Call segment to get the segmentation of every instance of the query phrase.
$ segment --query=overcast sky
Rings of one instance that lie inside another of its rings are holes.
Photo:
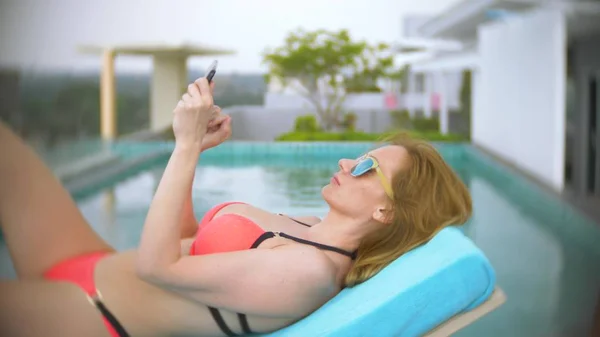
[[[81,56],[76,49],[77,45],[86,44],[134,43],[153,42],[178,42],[200,43],[233,49],[238,53],[233,56],[219,56],[219,70],[225,72],[261,72],[265,70],[261,63],[261,53],[265,48],[280,45],[289,31],[299,27],[309,30],[322,28],[333,29],[348,28],[353,37],[366,39],[372,42],[393,42],[402,36],[402,16],[414,14],[437,14],[461,0],[302,0],[298,1],[282,0],[174,0],[170,1],[144,0],[0,0],[0,65],[15,65],[28,69],[52,68],[75,71],[99,66],[99,57]],[[137,71],[149,69],[151,63],[148,59],[137,57],[120,57],[117,62],[117,70]],[[192,67],[205,67],[213,58],[193,58],[189,61]]]

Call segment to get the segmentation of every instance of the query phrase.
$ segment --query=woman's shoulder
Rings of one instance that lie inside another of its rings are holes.
[[[331,285],[335,285],[337,270],[335,263],[325,254],[317,248],[312,246],[299,244],[291,244],[273,248],[272,249],[274,253],[282,254],[279,256],[285,258],[287,263],[292,266],[293,270],[307,280],[310,280],[315,286],[320,285],[325,289],[329,289]]]

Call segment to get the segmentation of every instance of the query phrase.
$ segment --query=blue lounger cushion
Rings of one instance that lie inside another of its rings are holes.
[[[341,337],[364,336],[421,336],[455,315],[475,308],[490,296],[495,286],[495,273],[489,261],[475,244],[457,228],[450,227],[442,230],[427,243],[403,255],[369,280],[355,287],[345,289],[319,309],[305,318],[286,328],[262,336],[275,337],[337,336]]]

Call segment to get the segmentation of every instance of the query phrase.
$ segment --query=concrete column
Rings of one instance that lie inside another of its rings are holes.
[[[100,132],[103,140],[111,140],[117,137],[116,113],[115,104],[116,93],[115,86],[115,70],[114,68],[115,54],[113,50],[107,49],[102,53],[102,65],[100,82],[100,98],[101,128]]]
[[[440,128],[440,133],[444,134],[448,134],[449,130],[449,122],[448,99],[448,91],[447,74],[443,72],[439,72],[438,76],[440,88],[439,92],[440,96],[440,112],[439,116]]]
[[[425,90],[424,95],[424,117],[429,118],[432,116],[432,106],[431,102],[433,91],[433,81],[432,74],[428,73],[424,73]]]
[[[161,55],[154,55],[153,60],[153,67],[154,67],[151,85],[150,100],[150,129],[153,131],[161,131],[170,126],[172,122],[172,111],[183,94],[187,89],[188,82],[187,73],[186,57]]]

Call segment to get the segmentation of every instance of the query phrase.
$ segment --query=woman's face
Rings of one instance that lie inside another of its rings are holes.
[[[325,200],[331,208],[347,216],[366,221],[370,220],[378,210],[388,207],[391,199],[391,181],[394,174],[407,165],[409,159],[408,154],[402,146],[388,145],[369,152],[359,158],[351,159],[340,159],[339,164],[339,171],[334,174],[329,184],[324,187],[322,193]],[[379,165],[379,171],[375,168],[367,169]]]

